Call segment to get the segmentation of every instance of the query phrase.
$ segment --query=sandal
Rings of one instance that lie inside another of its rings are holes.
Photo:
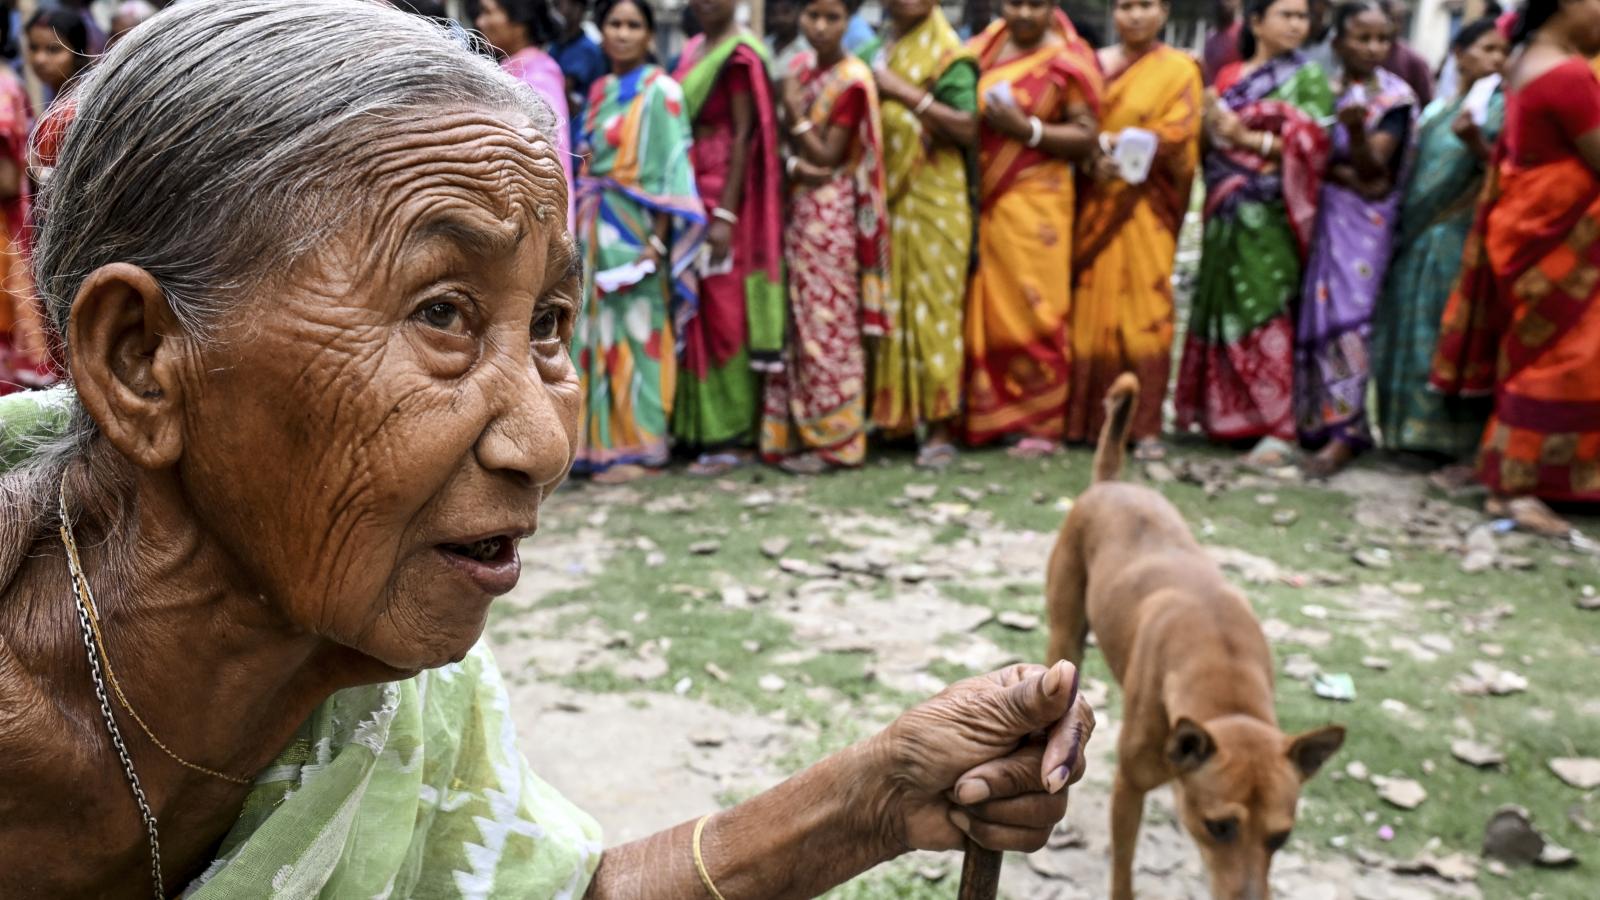
[[[931,469],[943,469],[952,463],[958,454],[954,445],[948,442],[941,441],[933,443],[928,443],[919,448],[914,465],[920,468]]]
[[[1021,439],[1005,451],[1010,458],[1028,460],[1044,458],[1060,451],[1061,447],[1057,442],[1042,438],[1028,436]]]
[[[703,477],[719,477],[748,464],[749,460],[746,456],[731,452],[706,453],[697,458],[688,468],[688,472],[692,475]]]
[[[1167,450],[1163,443],[1157,438],[1152,437],[1142,439],[1136,442],[1133,453],[1134,460],[1145,462],[1155,462],[1164,461],[1167,457]]]
[[[1244,465],[1258,469],[1275,469],[1287,465],[1293,456],[1294,448],[1279,438],[1269,436],[1261,439],[1243,460]]]
[[[822,458],[813,453],[804,453],[783,458],[775,465],[783,471],[794,476],[813,476],[822,474],[828,470],[828,464]]]

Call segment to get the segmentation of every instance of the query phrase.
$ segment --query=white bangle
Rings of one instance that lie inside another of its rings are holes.
[[[724,208],[714,208],[712,212],[713,217],[732,226],[737,226],[739,221],[738,215]]]
[[[791,128],[790,131],[791,136],[798,137],[802,136],[813,129],[814,123],[809,119],[801,122]]]
[[[1114,155],[1114,149],[1111,144],[1109,132],[1100,132],[1098,139],[1098,144],[1103,155],[1110,156]]]
[[[786,175],[792,178],[798,166],[799,160],[797,157],[791,156],[785,160],[785,171]]]
[[[655,234],[650,234],[648,241],[648,246],[660,256],[664,258],[669,255],[667,246],[661,237]]]
[[[1272,140],[1272,135],[1268,132],[1264,132],[1262,137],[1261,148],[1261,156],[1265,158],[1270,156]]]
[[[931,92],[925,92],[914,108],[914,113],[919,116],[925,113],[934,103],[934,98]]]
[[[1042,121],[1036,116],[1029,116],[1029,123],[1031,130],[1031,135],[1027,142],[1027,147],[1032,148],[1037,148],[1044,136],[1044,127]]]

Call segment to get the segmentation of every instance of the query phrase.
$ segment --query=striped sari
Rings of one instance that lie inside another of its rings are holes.
[[[1458,459],[1472,456],[1482,434],[1487,411],[1485,402],[1445,397],[1429,388],[1428,379],[1445,303],[1461,269],[1462,253],[1484,178],[1485,166],[1452,131],[1465,97],[1435,100],[1425,111],[1418,128],[1416,163],[1402,204],[1394,257],[1372,327],[1373,380],[1377,391],[1377,420],[1383,444],[1389,448],[1438,453]],[[1481,132],[1492,147],[1504,120],[1504,95],[1496,92]]]
[[[1072,164],[984,126],[979,133],[980,207],[978,265],[971,282],[966,319],[967,381],[966,437],[970,443],[981,444],[1016,434],[1057,442],[1062,439],[1068,395],[1067,320],[1070,305],[1074,195]],[[1054,16],[1055,41],[1044,41],[1036,50],[1002,60],[1010,32],[1004,19],[995,21],[970,43],[981,68],[978,90],[980,109],[986,92],[1008,83],[1014,101],[1023,112],[1050,124],[1066,120],[1070,104],[1098,108],[1102,83],[1094,52],[1059,10]]]
[[[872,421],[890,435],[908,435],[919,425],[949,421],[960,412],[963,357],[962,324],[973,228],[967,155],[963,149],[926,134],[913,110],[897,102],[884,102],[882,109],[887,198],[891,230],[891,278],[887,308],[888,334],[872,346]],[[889,44],[871,43],[862,48],[862,56],[875,59],[908,81],[930,91],[941,103],[970,112],[976,109],[976,65],[937,5],[922,23]]]
[[[1188,206],[1198,155],[1202,89],[1199,70],[1190,55],[1159,44],[1118,71],[1109,73],[1100,129],[1111,134],[1130,127],[1153,131],[1161,142],[1147,181],[1135,186],[1118,179],[1093,185],[1080,199],[1074,250],[1074,293],[1070,326],[1072,369],[1066,431],[1069,441],[1092,441],[1100,432],[1104,417],[1104,396],[1119,373],[1132,371],[1142,386],[1129,431],[1134,439],[1158,438],[1171,365],[1174,313],[1171,283],[1178,234]]]
[[[659,68],[646,65],[625,75],[604,77],[592,86],[581,137],[590,154],[579,183],[576,233],[584,256],[584,308],[575,330],[573,355],[578,365],[584,401],[574,472],[595,473],[618,464],[660,466],[668,460],[668,425],[677,374],[675,336],[696,309],[695,283],[690,269],[703,236],[704,214],[696,195],[688,157],[690,137],[680,88]],[[669,272],[657,272],[612,293],[600,290],[595,274],[636,261],[648,245],[657,213],[672,216]]]
[[[782,370],[767,376],[761,443],[762,457],[771,463],[799,453],[812,452],[829,465],[856,466],[863,461],[866,445],[866,357],[863,334],[883,336],[888,238],[879,107],[873,73],[863,61],[847,56],[829,69],[819,69],[810,52],[799,57],[791,71],[801,84],[810,122],[820,130],[830,125],[842,103],[856,103],[861,112],[846,158],[829,180],[820,185],[792,184],[785,240],[791,317]]]
[[[1218,80],[1219,102],[1239,116],[1247,129],[1277,133],[1284,147],[1281,163],[1269,162],[1247,148],[1212,148],[1203,163],[1207,192],[1201,266],[1175,394],[1178,428],[1198,427],[1214,439],[1230,440],[1271,436],[1290,441],[1294,436],[1291,395],[1293,329],[1289,305],[1300,292],[1302,262],[1312,235],[1321,176],[1328,152],[1328,138],[1317,121],[1332,114],[1333,94],[1324,70],[1296,52],[1273,59],[1242,76],[1238,63],[1224,69]]]

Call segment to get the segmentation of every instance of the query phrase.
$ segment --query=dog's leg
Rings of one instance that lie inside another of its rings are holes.
[[[1081,551],[1079,524],[1069,518],[1048,563],[1046,590],[1049,630],[1048,665],[1065,658],[1076,667],[1081,667],[1089,625],[1087,614],[1087,572]]]
[[[1134,897],[1133,886],[1133,866],[1138,836],[1142,821],[1145,792],[1134,785],[1119,767],[1115,778],[1111,804],[1112,836],[1111,900],[1130,900]]]

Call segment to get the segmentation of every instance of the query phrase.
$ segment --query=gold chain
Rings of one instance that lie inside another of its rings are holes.
[[[189,761],[178,755],[156,736],[127,699],[113,671],[105,645],[98,617],[98,612],[78,555],[78,551],[72,529],[64,526],[62,530],[63,541],[70,558],[75,596],[84,603],[96,647],[112,690],[120,705],[136,723],[147,738],[167,756],[185,768],[235,784],[247,786],[253,784],[254,778],[240,778]]]

